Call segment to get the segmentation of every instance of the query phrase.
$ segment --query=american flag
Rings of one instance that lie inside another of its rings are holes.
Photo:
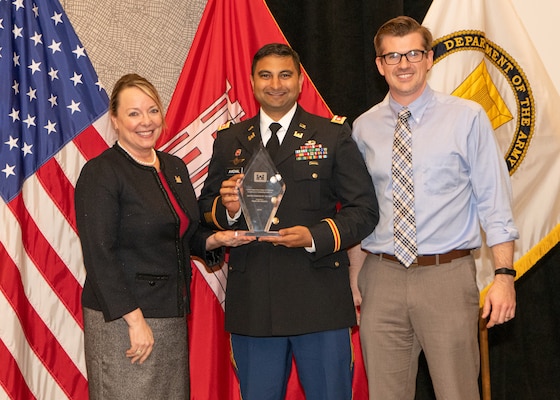
[[[0,0],[0,197],[0,343],[0,398],[25,399],[87,399],[87,380],[83,349],[83,327],[80,297],[85,275],[73,209],[74,185],[85,162],[107,148],[114,138],[107,116],[108,97],[58,0]]]

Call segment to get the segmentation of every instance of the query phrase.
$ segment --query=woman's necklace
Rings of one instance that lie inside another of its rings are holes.
[[[157,160],[157,155],[154,149],[152,148],[153,157],[152,161],[148,162],[143,161],[139,160],[135,157],[125,148],[121,145],[119,141],[117,141],[117,143],[121,149],[122,149],[136,162],[141,165],[150,167],[155,165]]]

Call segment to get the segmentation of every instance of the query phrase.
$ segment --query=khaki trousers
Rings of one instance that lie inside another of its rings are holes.
[[[362,296],[360,334],[369,387],[369,400],[414,400],[419,353],[424,349],[437,400],[480,400],[478,383],[480,359],[478,341],[479,294],[474,261],[470,255],[445,264],[429,266],[412,266],[408,269],[396,262],[380,259],[379,255],[369,254],[359,275],[358,283]]]

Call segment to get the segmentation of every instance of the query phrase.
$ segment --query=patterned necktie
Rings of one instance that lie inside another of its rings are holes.
[[[281,128],[281,124],[277,123],[278,122],[274,122],[270,124],[269,128],[272,132],[271,136],[266,145],[266,147],[268,151],[271,158],[274,159],[275,156],[280,146],[279,140],[277,134],[278,130]]]
[[[411,113],[407,108],[403,108],[399,113],[394,136],[392,160],[393,194],[394,238],[395,255],[407,268],[413,263],[417,255],[416,232],[416,227],[414,209],[414,186],[412,170],[412,135],[408,121]]]

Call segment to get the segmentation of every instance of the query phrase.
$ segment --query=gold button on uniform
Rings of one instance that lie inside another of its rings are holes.
[[[312,176],[313,179],[317,179],[318,178],[318,174],[317,173],[313,173]]]
[[[337,260],[334,264],[335,267],[339,267],[340,265],[340,264]]]

